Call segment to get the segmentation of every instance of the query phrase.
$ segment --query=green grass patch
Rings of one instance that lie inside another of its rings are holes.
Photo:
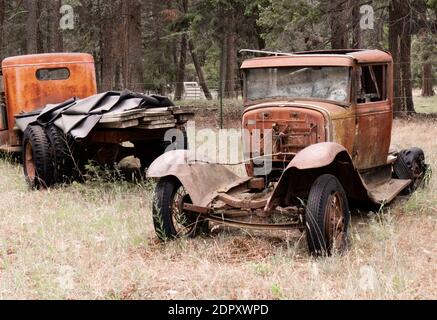
[[[437,95],[432,96],[434,97],[416,97],[414,98],[415,108],[417,112],[422,113],[437,113]]]

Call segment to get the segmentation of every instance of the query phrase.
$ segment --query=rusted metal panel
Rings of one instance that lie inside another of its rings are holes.
[[[9,141],[9,132],[5,130],[4,131],[0,131],[0,146],[7,145]]]
[[[404,180],[393,179],[383,184],[379,183],[379,184],[373,186],[369,186],[369,191],[371,195],[373,200],[377,203],[389,203],[393,201],[398,194],[412,183],[412,180]]]
[[[248,183],[248,188],[252,190],[258,190],[260,191],[266,188],[266,182],[264,178],[252,178]]]
[[[297,55],[295,56],[265,57],[261,58],[256,58],[244,61],[242,65],[241,69],[262,68],[276,68],[292,66],[337,66],[352,67],[355,63],[354,57],[349,57],[345,55]]]
[[[368,169],[384,165],[387,163],[387,156],[388,156],[391,143],[391,139],[393,112],[392,107],[390,102],[376,102],[373,103],[358,105],[356,109],[357,125],[357,129],[355,145],[353,157],[356,168],[360,170]]]
[[[160,178],[170,176],[178,178],[190,196],[194,205],[202,206],[206,206],[221,192],[227,192],[233,188],[249,181],[250,177],[241,178],[224,166],[215,164],[209,164],[209,159],[196,159],[195,155],[183,150],[178,150],[166,153],[152,163],[147,172],[147,177],[152,178]]]
[[[125,142],[148,141],[161,141],[164,135],[166,130],[160,129],[148,130],[146,135],[144,130],[140,130],[132,129],[128,130],[122,129],[94,129],[86,139],[86,142],[103,143],[120,143]]]
[[[282,153],[296,153],[309,145],[320,142],[326,141],[325,119],[322,113],[312,110],[295,107],[279,107],[277,106],[264,109],[253,109],[245,112],[243,119],[243,127],[251,132],[258,130],[263,133],[266,130],[272,130],[274,135],[273,139],[274,145],[273,154]],[[260,152],[264,155],[264,151],[261,145]],[[254,145],[251,150],[255,150]]]
[[[299,153],[296,156],[293,160],[289,165],[285,171],[289,170],[291,168],[295,168],[299,170],[305,170],[323,167],[327,166],[332,163],[339,153],[348,151],[338,143],[326,142],[312,145],[303,150]]]
[[[69,53],[54,53],[52,54],[31,55],[7,58],[2,63],[7,108],[8,110],[8,127],[13,129],[15,121],[14,116],[23,112],[28,112],[41,108],[47,104],[51,104],[60,103],[74,96],[82,99],[97,93],[95,70],[93,57],[89,54]],[[65,72],[56,77],[47,77],[45,70],[58,70],[68,69],[68,78]],[[10,136],[11,145],[15,145],[17,142],[13,135]],[[44,75],[38,77],[38,73],[43,70]],[[53,78],[58,80],[44,80]]]
[[[374,202],[369,194],[366,186],[359,173],[354,167],[351,157],[344,147],[336,143],[331,143],[327,142],[310,146],[300,152],[292,161],[286,169],[280,179],[266,207],[266,210],[272,210],[276,206],[288,206],[298,204],[299,199],[304,199],[308,197],[308,193],[314,181],[320,176],[324,174],[333,174],[339,179],[350,198],[370,203]]]
[[[351,53],[347,54],[355,59],[356,59],[357,63],[361,64],[374,63],[376,64],[381,63],[390,63],[390,65],[393,61],[392,55],[388,52],[387,51],[375,50],[360,50],[362,51],[358,51]]]
[[[341,145],[344,146],[347,151],[351,154],[353,153],[356,136],[356,118],[352,108],[346,109],[343,115],[338,117],[332,118],[332,137],[333,135],[332,141]]]
[[[284,159],[283,154],[294,154],[312,144],[323,142],[335,142],[345,147],[348,152],[352,155],[355,140],[356,128],[356,121],[354,109],[341,107],[328,103],[301,101],[291,102],[266,103],[250,107],[246,111],[243,117],[243,128],[247,129],[251,132],[255,129],[261,130],[275,128],[276,134],[273,139],[274,146],[272,154],[276,155],[272,161],[280,161],[283,165]],[[253,168],[248,166],[248,175],[252,172]],[[290,136],[286,143],[282,143],[284,138],[288,138],[288,134]],[[282,134],[282,138],[280,142],[277,141]],[[289,156],[288,161],[292,160]]]
[[[278,56],[257,58],[246,60],[242,65],[242,69],[254,68],[275,67],[298,66],[352,66],[356,63],[360,64],[373,63],[393,63],[392,55],[388,51],[374,50],[325,50],[323,51],[315,51],[301,52],[297,53],[293,56]]]
[[[250,200],[240,199],[236,197],[226,194],[220,193],[216,198],[216,200],[221,201],[230,206],[235,208],[248,209],[259,209],[265,207],[267,203],[267,199],[259,200]]]

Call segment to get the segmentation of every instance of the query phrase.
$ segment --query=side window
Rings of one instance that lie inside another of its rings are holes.
[[[68,68],[54,68],[50,69],[38,69],[36,73],[36,75],[37,79],[41,81],[58,80],[65,80],[69,78],[70,76],[70,72]]]
[[[365,66],[360,66],[358,69],[357,103],[361,104],[364,103],[384,101],[387,100],[387,81],[386,77],[387,73],[387,65],[369,65]]]

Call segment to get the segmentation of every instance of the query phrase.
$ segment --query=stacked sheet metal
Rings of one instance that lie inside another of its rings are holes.
[[[70,134],[73,138],[78,139],[86,138],[95,127],[102,128],[120,129],[137,127],[139,129],[158,129],[171,128],[176,126],[176,124],[187,120],[193,115],[193,111],[178,107],[175,107],[172,101],[165,97],[155,96],[148,96],[128,91],[121,92],[107,92],[99,94],[83,99],[79,99],[73,98],[62,103],[58,104],[50,104],[41,110],[16,116],[16,122],[17,126],[20,130],[24,131],[28,125],[37,123],[44,126],[54,124],[66,134]]]

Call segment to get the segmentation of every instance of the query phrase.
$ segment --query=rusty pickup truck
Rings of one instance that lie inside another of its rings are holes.
[[[310,253],[317,256],[345,252],[348,246],[351,205],[388,205],[399,195],[412,193],[425,181],[429,171],[423,151],[417,148],[398,151],[391,150],[391,139],[393,116],[393,61],[390,53],[378,50],[338,50],[296,53],[268,53],[264,56],[247,60],[242,65],[245,110],[242,119],[242,128],[250,133],[244,136],[244,144],[251,146],[246,164],[247,176],[239,177],[225,166],[198,159],[189,154],[194,151],[175,151],[166,153],[151,164],[147,176],[158,179],[153,210],[153,219],[157,235],[162,241],[187,236],[192,237],[208,228],[210,222],[233,227],[275,230],[305,230]]]

